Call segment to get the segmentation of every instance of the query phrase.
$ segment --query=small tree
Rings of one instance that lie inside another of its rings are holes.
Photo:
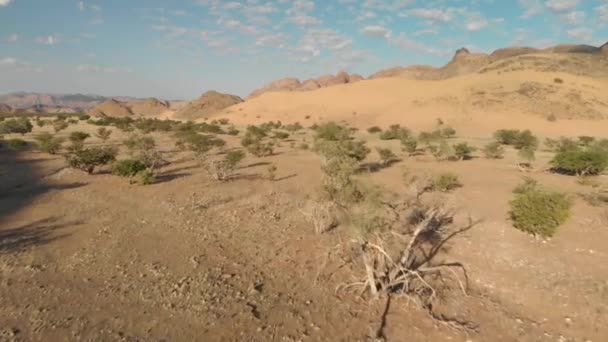
[[[376,150],[380,158],[382,167],[385,167],[389,165],[394,161],[398,158],[397,157],[395,153],[389,148],[377,148]]]
[[[382,129],[380,127],[376,126],[372,126],[367,129],[367,132],[371,134],[380,133],[382,132]]]
[[[235,170],[240,162],[244,159],[245,155],[242,150],[234,150],[227,153],[224,158],[219,160],[215,159],[209,159],[207,165],[207,169],[214,179],[218,181],[226,181],[230,179],[233,175]]]
[[[71,132],[68,138],[72,145],[72,148],[77,149],[81,149],[84,145],[84,141],[90,137],[90,134],[84,132],[78,131],[73,131],[75,132]]]
[[[476,148],[469,145],[465,142],[460,143],[456,144],[453,147],[455,156],[460,160],[467,160],[472,159],[472,154],[477,150]]]
[[[65,120],[54,120],[53,123],[53,128],[55,132],[56,133],[57,133],[69,127],[69,123]]]
[[[85,171],[89,174],[93,174],[95,167],[106,165],[114,161],[118,152],[116,148],[107,146],[99,147],[84,148],[79,150],[75,150],[65,156],[68,164],[71,167]]]
[[[108,129],[105,127],[99,127],[97,130],[96,137],[97,137],[103,141],[105,143],[110,137],[112,133],[112,130]]]
[[[491,159],[502,159],[505,151],[503,146],[500,143],[496,142],[492,142],[484,146],[483,152],[486,158]]]
[[[560,173],[582,176],[591,175],[597,175],[603,172],[608,166],[608,152],[595,148],[597,149],[579,150],[569,150],[558,153],[551,162],[554,171]]]
[[[46,132],[36,135],[35,140],[37,141],[38,147],[41,151],[54,155],[60,150],[64,139],[59,137],[54,137],[51,133]]]
[[[385,131],[380,134],[380,139],[383,140],[392,140],[403,139],[408,137],[412,134],[411,133],[408,129],[400,126],[401,125],[396,124],[395,125],[391,125],[388,130]]]

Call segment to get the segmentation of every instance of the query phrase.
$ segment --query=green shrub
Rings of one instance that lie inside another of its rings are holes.
[[[530,130],[526,130],[522,131],[518,130],[506,130],[502,129],[495,132],[494,136],[496,141],[504,145],[510,145],[517,149],[529,149],[536,150],[538,147],[538,138],[533,135]]]
[[[67,121],[63,120],[54,120],[53,123],[53,128],[55,132],[56,133],[57,133],[69,127],[69,123]]]
[[[44,152],[55,155],[61,148],[62,142],[63,144],[64,139],[59,137],[55,137],[51,134],[47,132],[38,134],[35,138],[39,149]]]
[[[396,124],[395,125],[391,125],[388,130],[385,131],[380,134],[380,139],[383,140],[392,140],[403,139],[408,137],[412,134],[411,133],[408,129],[400,126],[401,125]]]
[[[526,163],[532,163],[535,159],[535,152],[533,149],[529,148],[523,148],[525,149],[520,149],[518,152],[518,156],[523,159]]]
[[[303,127],[300,123],[296,122],[296,123],[283,126],[285,127],[283,128],[289,132],[296,132],[303,129]]]
[[[564,223],[568,219],[572,202],[563,194],[544,190],[535,185],[531,186],[529,185],[522,188],[523,190],[515,194],[515,198],[510,203],[511,210],[510,214],[514,227],[525,232],[544,237],[550,237],[554,235],[558,227]]]
[[[233,125],[226,130],[226,134],[229,135],[235,136],[239,134],[239,130],[237,129],[236,129]]]
[[[148,185],[152,184],[156,181],[156,177],[154,171],[150,168],[148,168],[138,173],[139,183],[142,185]]]
[[[547,138],[544,143],[549,151],[559,152],[563,152],[569,150],[575,150],[579,149],[579,143],[570,138],[562,137],[558,139]]]
[[[586,147],[590,146],[595,142],[595,138],[591,136],[579,136],[578,139],[579,144]]]
[[[95,168],[99,166],[106,165],[114,161],[118,151],[115,147],[104,146],[102,147],[94,147],[83,149],[73,151],[65,156],[68,164],[71,167],[85,171],[89,174],[93,173]]]
[[[367,129],[367,131],[368,133],[373,134],[382,132],[382,129],[380,127],[376,126],[373,126]]]
[[[426,132],[424,131],[419,133],[418,141],[423,144],[424,144],[428,145],[432,143],[437,142],[443,138],[441,132],[442,131],[436,130],[431,132]]]
[[[90,115],[84,114],[82,116],[81,114],[78,118],[78,120],[82,121],[86,121],[90,119],[91,118]]]
[[[574,175],[597,175],[602,173],[608,166],[608,153],[599,149],[589,149],[585,150],[569,150],[556,154],[551,163],[554,171],[560,173]]]
[[[454,153],[457,158],[461,160],[467,160],[472,159],[472,154],[477,150],[476,148],[469,145],[465,142],[464,142],[453,145]]]
[[[307,143],[304,143],[300,144],[300,149],[304,150],[308,150],[309,149],[309,145]]]
[[[84,141],[90,137],[90,134],[84,132],[78,131],[74,131],[73,133],[72,131],[68,137],[69,141],[74,145],[80,145],[84,144]]]
[[[376,148],[376,150],[380,158],[382,166],[387,166],[394,162],[397,158],[396,154],[389,148]]]
[[[223,119],[219,119],[218,121],[220,125],[226,125],[230,124],[230,120],[227,118],[221,118]]]
[[[99,127],[97,130],[96,136],[104,142],[105,142],[108,140],[112,133],[112,131],[104,127]]]
[[[429,184],[427,185],[427,189],[433,191],[448,192],[462,186],[461,182],[459,181],[459,177],[455,174],[447,172],[448,173],[442,173],[430,180]]]
[[[289,133],[281,131],[278,131],[274,132],[274,138],[284,140],[288,138],[289,138]]]
[[[133,159],[127,159],[121,160],[115,162],[112,167],[112,173],[119,176],[124,177],[128,177],[130,178],[135,176],[139,173],[147,169],[147,167],[144,163],[139,160]]]
[[[32,131],[33,127],[32,123],[27,118],[23,118],[5,120],[4,122],[0,123],[0,134],[11,134],[11,133],[23,135]]]
[[[500,129],[502,130],[499,130],[494,133],[494,137],[496,141],[503,145],[514,145],[520,132],[519,130],[504,129]]]
[[[416,152],[417,150],[417,146],[418,144],[416,139],[412,136],[402,139],[401,140],[402,150],[408,153],[408,154],[412,154]]]
[[[351,139],[351,132],[349,129],[334,122],[329,122],[324,124],[320,125],[315,129],[316,133],[314,138],[317,140],[321,139],[327,141],[342,141]]]
[[[442,129],[441,130],[441,136],[443,136],[445,138],[452,138],[456,136],[456,130],[451,127],[446,127]]]
[[[224,130],[222,128],[219,124],[215,124],[201,123],[199,126],[199,131],[205,133],[221,134],[225,134]]]
[[[10,150],[17,151],[25,150],[25,149],[29,148],[30,144],[26,141],[21,139],[15,138],[12,139],[4,140],[3,145]]]
[[[483,152],[486,158],[491,159],[502,159],[504,155],[504,149],[502,145],[498,142],[492,142],[488,144],[483,148]]]
[[[206,167],[208,172],[212,175],[215,180],[222,181],[226,181],[230,179],[234,173],[239,163],[244,159],[245,155],[243,151],[239,150],[234,150],[229,152],[225,155],[223,159],[219,160],[208,160]]]
[[[257,157],[263,157],[272,155],[274,152],[274,143],[270,142],[256,141],[245,146],[248,152]]]

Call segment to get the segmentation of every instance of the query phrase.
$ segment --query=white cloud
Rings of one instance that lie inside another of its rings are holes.
[[[76,67],[76,71],[86,73],[131,73],[132,71],[131,69],[126,67],[112,66],[106,66],[87,64],[83,64]]]
[[[548,0],[545,4],[546,7],[555,12],[562,12],[569,11],[573,9],[579,4],[580,0]]]
[[[18,34],[14,33],[11,34],[6,37],[6,41],[10,43],[14,43],[18,41],[19,39],[19,38]]]
[[[471,21],[466,24],[466,30],[474,32],[479,31],[486,27],[488,25],[488,21],[483,18],[482,18],[475,20]]]
[[[48,36],[38,37],[36,40],[38,43],[46,45],[54,45],[58,42],[58,38],[54,35],[50,35]]]
[[[539,14],[543,11],[543,7],[540,1],[541,0],[519,0],[519,4],[524,10],[523,15],[522,13],[521,18],[526,19],[534,16]]]
[[[452,21],[454,17],[453,10],[448,9],[432,8],[416,8],[407,11],[399,15],[402,16],[412,16],[428,20],[430,22],[440,22],[444,23]]]
[[[593,40],[593,36],[594,32],[592,29],[585,27],[579,27],[567,31],[568,36],[571,38],[575,39],[579,42],[592,42]]]
[[[570,24],[577,24],[581,23],[585,20],[586,16],[585,12],[581,11],[573,11],[565,13],[564,13],[559,16],[567,23]]]
[[[608,23],[608,3],[606,3],[595,8],[595,11],[600,21]]]
[[[11,0],[0,0],[0,7],[2,6],[6,6],[11,3]]]
[[[287,21],[291,22],[300,26],[307,26],[316,25],[320,23],[320,22],[317,18],[304,14],[300,14],[288,18]]]
[[[414,52],[430,55],[442,57],[448,57],[451,52],[439,50],[428,46],[424,44],[413,40],[408,38],[403,32],[396,37],[390,39],[390,43],[395,46],[402,49]]]
[[[362,28],[360,32],[365,35],[373,37],[379,37],[387,39],[391,36],[392,32],[391,30],[383,26],[377,25],[372,25]]]
[[[77,4],[77,6],[80,11],[84,11],[85,9],[85,5],[83,1],[78,1]]]
[[[34,66],[29,63],[22,61],[12,57],[5,57],[0,59],[0,68],[5,68],[12,69],[19,72],[42,72],[42,67],[38,66]]]

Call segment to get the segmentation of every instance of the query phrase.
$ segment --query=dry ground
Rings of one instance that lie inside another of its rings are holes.
[[[104,171],[91,176],[66,168],[62,157],[33,152],[0,153],[2,180],[0,187],[0,340],[26,341],[77,340],[98,341],[194,341],[368,341],[381,331],[387,341],[605,341],[608,337],[608,208],[591,206],[576,195],[593,191],[573,178],[541,172],[552,154],[540,152],[532,176],[543,185],[569,193],[576,199],[572,216],[551,241],[538,240],[513,228],[508,219],[508,203],[523,174],[514,167],[518,157],[512,149],[503,160],[476,159],[460,162],[437,162],[427,156],[412,157],[364,177],[395,192],[403,193],[402,171],[420,175],[451,171],[459,176],[464,186],[448,195],[444,202],[458,209],[457,221],[469,215],[482,222],[451,241],[444,259],[462,262],[468,271],[469,295],[447,296],[436,307],[447,318],[470,323],[476,332],[455,330],[432,319],[425,311],[401,298],[395,298],[387,309],[385,300],[371,303],[353,292],[335,290],[339,285],[350,282],[361,273],[348,259],[351,240],[347,226],[325,234],[316,234],[298,210],[306,196],[314,193],[322,180],[318,157],[312,152],[290,147],[287,141],[273,156],[262,158],[247,157],[236,180],[217,184],[185,153],[176,151],[168,135],[154,134],[166,158],[173,163],[162,169],[157,183],[149,186],[133,185]],[[479,148],[489,141],[492,130],[478,130],[463,137]],[[570,135],[571,123],[561,120],[546,125],[552,133]],[[380,141],[365,133],[360,133],[372,146],[391,146],[399,152],[398,142]],[[278,166],[276,181],[265,179],[269,162]],[[310,140],[309,132],[292,136],[297,143]],[[605,121],[595,121],[595,131],[608,127]],[[67,131],[94,129],[81,124]],[[124,136],[116,129],[112,141],[117,142]],[[608,183],[604,175],[597,180]]]

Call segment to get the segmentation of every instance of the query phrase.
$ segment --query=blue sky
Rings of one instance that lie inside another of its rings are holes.
[[[472,50],[488,52],[501,47],[519,45],[542,47],[568,42],[600,45],[608,41],[608,0],[297,0],[93,0],[0,0],[0,92],[29,91],[60,93],[72,92],[177,99],[191,99],[210,89],[244,95],[267,82],[290,75],[303,79],[343,70],[368,75],[383,68],[399,65],[420,64],[440,65],[448,62],[455,50],[464,46]]]

